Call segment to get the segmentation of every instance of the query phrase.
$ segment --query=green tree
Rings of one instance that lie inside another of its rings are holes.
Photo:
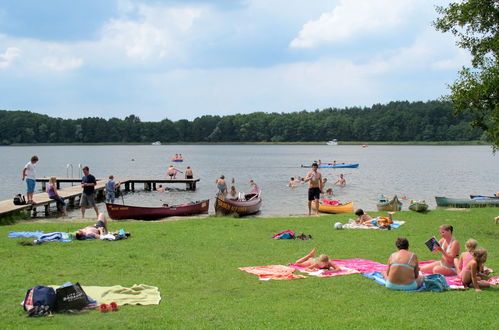
[[[499,0],[468,0],[455,3],[451,3],[446,7],[437,7],[437,12],[442,15],[434,23],[436,29],[445,32],[450,32],[457,37],[457,46],[469,50],[472,56],[471,67],[464,67],[459,73],[459,77],[450,87],[451,93],[449,97],[454,106],[456,113],[468,112],[472,114],[471,126],[478,127],[484,131],[485,135],[492,145],[494,152],[499,148],[499,11]]]

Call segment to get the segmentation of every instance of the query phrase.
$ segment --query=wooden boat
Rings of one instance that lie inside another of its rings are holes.
[[[251,193],[245,195],[243,200],[236,198],[230,198],[221,194],[217,195],[214,207],[217,215],[223,215],[236,214],[240,216],[250,215],[259,212],[262,202],[260,195],[260,191],[256,193]]]
[[[357,168],[359,167],[359,163],[349,164],[339,164],[327,163],[323,163],[317,166],[320,168]],[[311,165],[301,165],[302,168],[311,168]]]
[[[428,207],[428,205],[425,200],[411,200],[410,202],[409,209],[413,211],[419,212],[423,212],[427,211]]]
[[[473,199],[499,199],[499,196],[491,196],[475,195],[470,195],[470,198]]]
[[[399,201],[397,196],[395,195],[392,200],[388,201],[382,195],[381,197],[377,204],[378,211],[400,211],[402,206],[402,202]]]
[[[438,207],[454,207],[459,208],[482,207],[488,207],[486,206],[495,207],[499,207],[499,199],[477,199],[455,198],[439,197],[435,197],[436,202]]]
[[[202,200],[179,205],[165,205],[161,207],[145,207],[125,205],[106,203],[106,207],[110,218],[116,220],[126,219],[149,220],[155,220],[171,216],[183,216],[207,213],[209,208],[209,200]]]
[[[348,202],[343,204],[337,205],[333,205],[325,204],[322,202],[320,202],[319,207],[319,212],[326,213],[336,214],[341,213],[353,213],[354,209],[353,202]],[[312,208],[315,209],[315,202],[312,202]]]

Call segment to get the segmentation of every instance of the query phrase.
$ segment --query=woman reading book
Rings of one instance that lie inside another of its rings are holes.
[[[441,260],[426,265],[421,268],[421,271],[432,274],[435,273],[441,274],[445,276],[452,276],[457,275],[457,271],[455,267],[454,260],[455,257],[459,256],[460,248],[459,242],[454,238],[453,233],[453,226],[444,224],[446,225],[440,225],[439,230],[442,237],[439,241],[439,244],[434,246],[434,250],[431,252],[440,252],[442,256]]]
[[[413,252],[408,251],[409,243],[407,239],[399,237],[396,241],[395,244],[398,249],[399,250],[391,255],[388,260],[388,268],[383,274],[386,280],[385,286],[390,289],[395,290],[409,291],[416,290],[422,285],[424,277],[419,273],[418,258]]]

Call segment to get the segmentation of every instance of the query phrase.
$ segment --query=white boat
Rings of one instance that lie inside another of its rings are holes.
[[[334,145],[332,146],[338,145],[338,143],[336,139],[334,139],[332,140],[327,142],[327,145]]]
[[[151,144],[151,145],[155,145],[156,146],[161,145],[161,142],[160,141],[156,141],[152,143]]]

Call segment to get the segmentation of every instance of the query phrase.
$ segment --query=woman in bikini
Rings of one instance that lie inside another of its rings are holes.
[[[306,271],[325,270],[331,272],[336,272],[342,270],[339,266],[334,263],[330,261],[328,256],[324,254],[320,254],[319,258],[315,258],[316,249],[314,248],[310,253],[295,262],[296,266],[306,267]]]
[[[395,290],[409,291],[418,289],[422,284],[424,277],[419,273],[418,258],[413,252],[408,251],[409,243],[407,239],[399,237],[395,243],[396,247],[400,250],[391,255],[388,260],[388,268],[383,274],[386,280],[385,286],[390,289]]]
[[[455,266],[454,259],[455,257],[459,256],[460,248],[459,242],[453,237],[453,226],[444,224],[446,225],[440,225],[439,230],[442,237],[439,242],[439,245],[434,248],[433,252],[439,252],[443,255],[440,261],[439,261],[428,264],[422,267],[421,270],[426,273],[436,273],[441,274],[445,276],[452,276],[457,275],[457,271]]]

